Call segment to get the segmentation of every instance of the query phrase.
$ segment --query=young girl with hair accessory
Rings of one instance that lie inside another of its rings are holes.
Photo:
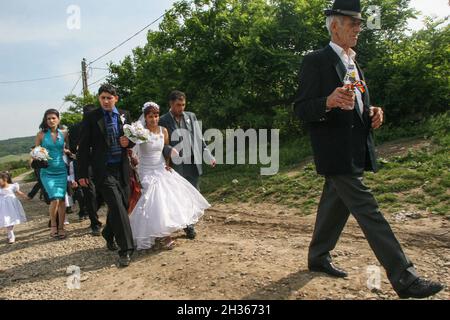
[[[7,228],[7,233],[8,243],[12,245],[15,241],[15,237],[13,229],[15,225],[26,222],[26,218],[25,213],[21,204],[19,200],[17,199],[16,194],[26,199],[28,198],[24,193],[20,191],[19,184],[13,183],[10,174],[7,172],[1,172],[0,175],[0,228]]]

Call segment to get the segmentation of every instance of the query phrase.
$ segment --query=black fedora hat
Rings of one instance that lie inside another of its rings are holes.
[[[363,20],[361,13],[361,7],[360,0],[335,0],[335,1],[332,8],[330,9],[325,10],[325,15],[327,16],[336,15],[340,15],[352,17],[356,19]]]

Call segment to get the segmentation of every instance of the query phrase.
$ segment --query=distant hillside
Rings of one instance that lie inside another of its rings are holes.
[[[23,138],[16,138],[5,140],[0,141],[0,158],[11,155],[22,155],[30,152],[30,148],[34,145],[35,137],[25,137]]]
[[[16,162],[17,161],[28,160],[30,157],[29,153],[23,153],[25,154],[17,155],[10,155],[2,157],[0,157],[0,165],[6,163]]]

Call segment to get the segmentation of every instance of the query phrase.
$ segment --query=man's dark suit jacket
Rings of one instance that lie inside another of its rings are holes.
[[[356,110],[346,111],[336,108],[326,113],[326,104],[327,98],[337,87],[341,87],[346,73],[346,69],[340,58],[331,47],[328,46],[305,56],[300,73],[299,88],[295,100],[294,110],[296,115],[308,125],[317,173],[324,175],[361,174],[366,170],[376,171],[377,167],[371,123],[369,115],[370,101],[369,92],[366,85],[363,96],[364,108],[363,114],[359,111],[358,104],[354,105]],[[364,80],[364,75],[357,64],[361,80]]]
[[[82,122],[79,122],[75,124],[70,128],[69,129],[69,149],[71,152],[71,153],[75,154],[77,153],[80,137],[80,136],[82,129]]]
[[[107,175],[107,157],[109,146],[109,141],[107,137],[106,126],[104,118],[103,109],[100,108],[89,113],[84,120],[80,136],[80,142],[77,156],[79,164],[79,178],[89,178],[89,164],[92,168],[94,181],[96,185],[100,186]],[[126,148],[122,148],[122,171],[123,185],[128,187],[129,183],[130,165]],[[119,126],[120,136],[123,136],[123,125],[129,123],[129,115],[127,111],[122,110],[118,110],[121,116],[125,116],[125,123],[122,123],[121,119],[119,119]],[[135,145],[130,141],[130,148]]]

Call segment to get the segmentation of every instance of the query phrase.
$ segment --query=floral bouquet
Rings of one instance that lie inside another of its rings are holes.
[[[47,149],[44,148],[40,146],[38,146],[34,148],[33,149],[30,153],[32,160],[33,160],[31,164],[32,168],[36,169],[41,168],[47,168],[48,166],[48,160],[52,160],[48,153]]]
[[[149,141],[150,139],[150,133],[148,129],[144,128],[143,124],[142,123],[138,121],[139,122],[135,122],[130,125],[126,124],[123,128],[125,136],[131,141],[136,144],[144,143]]]

